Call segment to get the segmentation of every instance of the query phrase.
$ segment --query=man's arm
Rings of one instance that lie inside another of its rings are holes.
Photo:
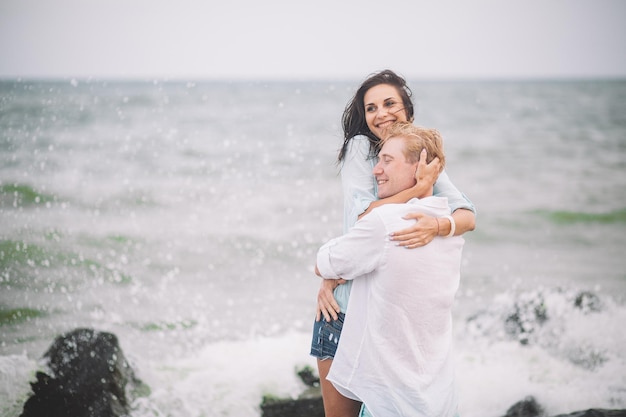
[[[379,265],[381,257],[384,255],[385,247],[388,243],[385,226],[377,213],[372,213],[358,221],[352,229],[343,236],[333,239],[321,247],[318,252],[315,270],[318,275],[326,279],[336,279],[340,277],[348,280],[356,278],[374,270]]]

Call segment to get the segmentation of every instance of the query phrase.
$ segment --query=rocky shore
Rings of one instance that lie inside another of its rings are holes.
[[[135,377],[135,373],[126,360],[115,335],[86,328],[80,328],[58,336],[44,355],[49,371],[36,373],[37,381],[31,382],[32,394],[25,403],[20,417],[54,417],[58,416],[87,417],[127,417],[132,416],[131,402],[136,396],[150,396],[150,389]],[[263,417],[325,417],[319,384],[319,378],[311,367],[299,370],[298,375],[308,388],[297,398],[279,398],[268,396],[262,397],[260,406]],[[503,417],[548,417],[539,403],[531,396],[514,403]],[[626,410],[589,409],[551,417],[626,417]]]
[[[324,417],[324,413],[320,390],[319,389],[319,379],[315,377],[311,369],[303,369],[298,374],[309,388],[296,399],[280,399],[267,397],[263,399],[261,406],[262,412],[262,417]],[[591,409],[553,416],[548,416],[544,411],[543,407],[538,403],[534,397],[530,396],[511,406],[503,417],[626,417],[626,410]]]
[[[517,300],[506,311],[498,312],[501,320],[496,322],[496,326],[502,326],[509,337],[523,345],[535,344],[540,329],[551,319],[550,309],[545,300],[545,294],[539,291]],[[302,370],[299,375],[310,388],[298,399],[290,399],[264,398],[261,405],[263,417],[289,417],[293,416],[312,417],[324,417],[321,395],[319,389],[319,380],[315,379],[313,370]],[[556,416],[548,416],[541,405],[532,397],[527,397],[512,405],[503,417],[626,417],[626,410],[589,409]],[[585,314],[592,314],[602,310],[603,304],[598,296],[591,292],[583,291],[575,294],[572,301],[574,308],[581,310]],[[491,311],[484,311],[476,314],[468,319],[478,328],[487,327]],[[590,369],[595,365],[591,359],[582,361]],[[486,324],[482,322],[483,316],[488,318]]]

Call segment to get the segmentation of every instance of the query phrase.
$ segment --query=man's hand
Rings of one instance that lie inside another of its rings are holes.
[[[336,320],[338,319],[338,313],[340,312],[340,308],[334,297],[333,292],[336,287],[346,282],[344,279],[322,279],[318,295],[318,301],[316,315],[316,321],[320,321],[322,314],[327,321]]]

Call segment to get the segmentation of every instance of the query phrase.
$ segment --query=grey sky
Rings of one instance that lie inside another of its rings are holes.
[[[389,1],[329,0],[308,1],[288,0],[203,0],[0,0],[0,77],[130,77],[198,79],[203,78],[254,78],[277,79],[322,78],[360,78],[374,71],[389,67],[411,78],[626,77],[626,0],[407,0]]]

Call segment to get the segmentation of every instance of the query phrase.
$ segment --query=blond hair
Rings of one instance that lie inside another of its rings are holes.
[[[443,148],[443,140],[440,133],[436,129],[432,129],[413,125],[412,123],[404,121],[395,123],[386,130],[385,137],[381,142],[380,148],[388,140],[392,138],[401,138],[405,139],[404,154],[407,161],[411,163],[418,162],[420,158],[420,153],[424,148],[427,152],[427,158],[426,162],[430,163],[435,157],[439,158],[442,172],[445,165],[445,156]]]

